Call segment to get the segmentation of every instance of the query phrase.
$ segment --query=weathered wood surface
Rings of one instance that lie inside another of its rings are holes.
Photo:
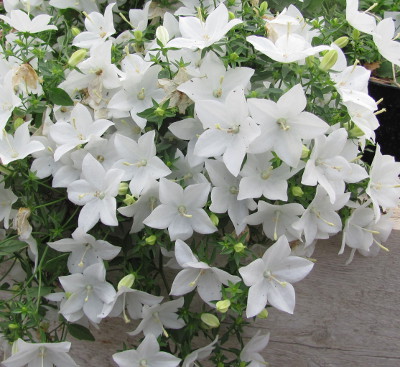
[[[271,332],[270,343],[263,354],[272,367],[391,367],[400,366],[400,211],[396,211],[395,226],[390,238],[386,244],[390,249],[389,253],[382,252],[375,258],[365,258],[357,255],[349,266],[344,265],[348,254],[337,256],[340,245],[340,236],[319,243],[313,256],[318,260],[313,270],[306,279],[295,285],[297,299],[295,313],[291,315],[271,309],[269,319],[259,322],[259,326]],[[129,344],[135,340],[124,332],[134,330],[134,325],[127,325],[120,319],[107,319],[101,323],[100,331],[92,330],[97,342],[73,341],[71,353],[76,361],[83,367],[102,367],[115,366],[110,355],[122,348],[122,342]]]
[[[295,313],[291,315],[270,309],[269,318],[258,324],[271,332],[270,342],[263,355],[272,367],[393,367],[400,366],[400,211],[396,212],[395,226],[390,238],[386,244],[390,249],[389,253],[382,252],[375,258],[367,258],[357,255],[349,266],[344,265],[348,254],[338,256],[340,236],[318,243],[314,256],[318,260],[313,270],[307,278],[295,286],[297,299]],[[102,323],[101,332],[95,334],[98,339],[95,343],[85,342],[74,343],[72,353],[81,366],[106,367],[114,365],[110,356],[125,342],[133,341],[123,331],[132,330],[132,326],[126,326],[122,320],[112,319]]]

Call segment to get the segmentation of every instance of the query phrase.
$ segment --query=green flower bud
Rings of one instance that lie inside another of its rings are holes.
[[[246,247],[243,243],[239,242],[240,243],[236,243],[233,247],[234,247],[234,251],[238,253],[243,252]]]
[[[152,235],[145,238],[145,243],[148,245],[153,245],[155,244],[157,240],[157,236],[156,235]]]
[[[292,195],[296,197],[302,197],[304,193],[301,187],[299,186],[292,186],[291,189]]]
[[[117,288],[119,291],[122,287],[131,288],[135,280],[135,276],[131,273],[123,277],[119,282]]]
[[[310,149],[304,145],[302,147],[301,159],[304,159],[308,157],[310,153]]]
[[[358,138],[365,135],[365,134],[357,125],[353,124],[352,123],[352,127],[350,128],[351,125],[348,123],[343,123],[344,126],[348,132],[349,138]]]
[[[68,61],[68,65],[74,67],[84,60],[86,58],[88,51],[85,49],[80,49],[76,51],[70,56],[70,57]]]
[[[71,27],[71,32],[74,37],[78,36],[77,35],[81,33],[81,31],[76,27]]]
[[[358,40],[360,37],[360,31],[358,29],[354,29],[353,28],[352,37],[354,40]]]
[[[229,18],[229,20],[231,20],[235,19],[235,16],[233,12],[228,12]]]
[[[329,50],[323,57],[321,62],[319,66],[319,69],[323,71],[327,71],[331,69],[334,66],[338,59],[338,52],[335,50]]]
[[[159,26],[156,31],[156,36],[159,41],[164,45],[166,45],[170,38],[168,31],[164,26]]]
[[[343,36],[339,38],[334,41],[334,42],[338,47],[342,48],[346,47],[349,42],[349,38],[347,36]]]
[[[128,191],[129,186],[127,182],[122,182],[119,184],[118,195],[126,195]]]
[[[267,1],[263,1],[260,5],[259,10],[261,15],[265,14],[266,13],[268,9],[268,5]]]
[[[228,310],[231,304],[230,300],[221,300],[216,303],[216,308],[218,312],[222,313],[226,313]]]
[[[134,197],[132,195],[126,194],[126,196],[124,200],[123,201],[124,204],[128,206],[128,205],[132,205],[136,201]]]
[[[206,329],[218,328],[220,325],[220,323],[217,317],[214,315],[210,313],[203,313],[201,316],[201,320],[204,324]]]
[[[234,53],[229,54],[229,57],[230,61],[236,61],[239,57],[239,56],[236,52],[232,52]]]
[[[18,329],[19,327],[19,325],[14,323],[10,323],[12,324],[8,324],[8,329],[13,330]]]
[[[218,362],[217,367],[225,367],[224,363],[220,362]]]
[[[210,217],[211,222],[216,226],[218,226],[219,222],[219,219],[217,215],[213,213],[211,213],[209,217]]]
[[[264,308],[257,316],[257,318],[261,319],[265,319],[267,318],[269,313],[268,313],[267,309]]]
[[[16,119],[15,120],[13,125],[15,130],[19,127],[24,123],[26,122],[20,117],[19,117]]]
[[[136,41],[141,42],[143,39],[143,34],[140,30],[136,30],[135,32],[134,30],[134,36]]]
[[[154,112],[154,113],[156,116],[160,116],[161,117],[165,115],[165,110],[163,108],[159,107],[158,106]]]

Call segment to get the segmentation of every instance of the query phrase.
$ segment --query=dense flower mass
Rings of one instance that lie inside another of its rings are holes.
[[[310,257],[317,241],[344,232],[339,254],[349,251],[348,264],[358,253],[368,256],[377,254],[389,236],[392,226],[390,209],[397,207],[400,194],[400,164],[376,147],[372,164],[362,160],[364,151],[374,146],[379,102],[368,95],[369,70],[347,62],[343,47],[347,40],[332,40],[328,18],[306,19],[294,4],[278,11],[259,1],[212,0],[146,1],[134,10],[130,1],[4,0],[0,23],[0,200],[0,262],[15,267],[12,278],[2,277],[0,287],[11,296],[0,304],[0,332],[5,341],[3,366],[77,366],[69,353],[69,335],[79,339],[92,339],[90,327],[100,328],[102,319],[120,316],[126,323],[126,343],[112,357],[114,366],[162,367],[196,366],[207,358],[214,366],[264,366],[267,362],[261,353],[268,343],[270,334],[262,334],[253,321],[266,317],[268,306],[292,314],[295,309],[295,290],[292,284],[305,278],[315,265]],[[357,37],[363,31],[383,57],[393,64],[393,74],[399,65],[400,45],[390,18],[379,21],[359,9],[359,1],[348,0],[343,22]],[[252,326],[254,337],[245,342],[244,331]],[[223,345],[233,338],[239,341],[233,349]]]

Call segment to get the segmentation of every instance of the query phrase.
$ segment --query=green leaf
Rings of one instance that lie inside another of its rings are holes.
[[[73,100],[70,97],[63,89],[59,88],[51,88],[49,91],[49,100],[54,104],[64,106],[73,106],[74,104]]]
[[[95,341],[95,337],[91,334],[90,330],[83,326],[78,324],[68,324],[67,327],[69,333],[74,337],[79,340],[84,340]]]
[[[27,243],[17,240],[11,239],[13,240],[5,240],[0,243],[0,256],[8,255],[18,251],[28,246]]]
[[[52,289],[52,287],[41,287],[39,290],[39,287],[29,287],[31,288],[26,288],[25,292],[28,297],[32,298],[36,298],[45,296],[51,293]]]

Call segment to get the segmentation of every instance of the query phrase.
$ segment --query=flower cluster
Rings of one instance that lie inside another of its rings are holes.
[[[362,160],[364,151],[374,144],[379,102],[368,95],[369,71],[358,65],[349,65],[337,41],[314,42],[322,33],[293,4],[279,13],[256,1],[147,1],[141,9],[128,7],[130,2],[39,0],[32,2],[4,0],[5,15],[1,15],[0,98],[1,222],[0,261],[14,269],[10,280],[0,286],[11,295],[1,306],[1,331],[10,348],[4,348],[4,367],[35,366],[77,366],[69,355],[68,334],[80,339],[91,339],[90,327],[100,327],[104,317],[121,317],[126,321],[127,343],[137,345],[111,356],[117,366],[197,366],[198,360],[209,359],[217,366],[265,366],[261,353],[270,337],[258,330],[246,345],[243,330],[256,330],[256,319],[266,318],[268,306],[292,314],[296,305],[293,285],[307,276],[316,261],[310,258],[318,240],[343,232],[339,255],[349,248],[349,263],[357,251],[366,256],[376,255],[391,232],[390,209],[398,206],[400,164],[376,147],[372,164]],[[399,67],[399,42],[393,39],[392,21],[385,19],[376,25],[373,17],[358,12],[358,2],[347,0],[347,21],[358,30],[371,34],[381,54]],[[237,336],[238,345],[226,356],[223,344]],[[203,336],[203,346],[197,350],[192,340]],[[167,270],[173,274],[172,281],[164,274]]]

